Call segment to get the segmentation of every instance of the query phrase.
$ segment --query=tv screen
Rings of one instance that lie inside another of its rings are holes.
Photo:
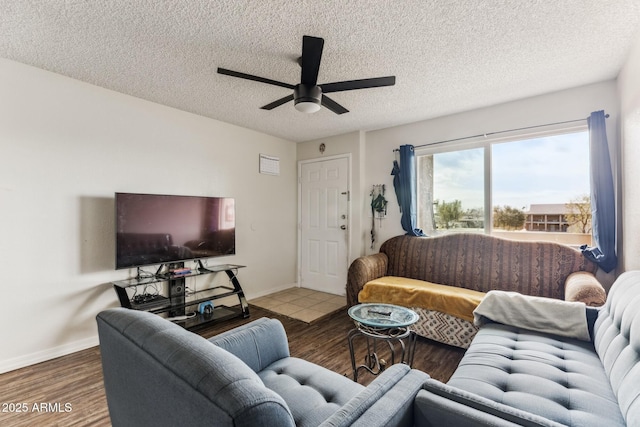
[[[233,198],[121,193],[115,194],[116,221],[116,269],[119,269],[230,255],[235,254],[235,204]]]

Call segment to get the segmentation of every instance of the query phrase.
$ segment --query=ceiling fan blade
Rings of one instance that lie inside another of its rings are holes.
[[[322,95],[321,102],[321,104],[327,108],[328,109],[337,114],[343,114],[349,112],[346,108],[334,101],[330,98],[324,95]]]
[[[301,76],[301,83],[306,85],[315,86],[317,82],[320,64],[323,50],[324,39],[310,36],[303,36],[303,42],[301,64],[302,69]]]
[[[395,76],[386,76],[388,77],[383,77],[364,79],[347,81],[324,84],[319,85],[322,89],[323,93],[330,93],[342,91],[371,88],[389,86],[393,86],[395,83]]]
[[[261,109],[267,110],[271,110],[290,101],[292,101],[294,98],[293,94],[287,96],[277,100],[271,103],[261,107]]]
[[[290,84],[277,81],[261,77],[243,73],[222,68],[218,68],[217,72],[221,74],[245,79],[264,83],[278,86],[290,89],[294,89],[295,86]]]

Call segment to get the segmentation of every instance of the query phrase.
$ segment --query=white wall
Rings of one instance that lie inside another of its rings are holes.
[[[622,244],[622,265],[623,271],[640,269],[640,210],[640,78],[640,34],[618,79],[618,90],[620,98],[621,110],[622,169],[623,217],[624,236]]]
[[[11,61],[0,60],[0,259],[2,263],[0,324],[2,329],[2,344],[0,348],[0,373],[97,344],[94,316],[102,309],[118,305],[115,292],[108,281],[127,278],[133,271],[114,271],[114,191],[235,197],[237,209],[237,255],[210,261],[248,265],[238,275],[249,299],[295,283],[296,253],[296,145],[291,142],[106,90]],[[258,174],[259,153],[280,157],[280,177]]]
[[[611,116],[607,120],[607,132],[615,175],[620,177],[622,172],[617,166],[615,159],[619,157],[619,103],[615,80],[590,85],[447,116],[384,129],[360,133],[356,139],[355,134],[341,135],[298,145],[298,160],[320,157],[317,150],[319,143],[325,143],[327,150],[324,155],[351,152],[360,165],[359,177],[360,185],[354,186],[352,198],[359,198],[362,217],[360,230],[352,230],[352,239],[359,241],[360,255],[377,252],[381,243],[391,237],[404,233],[400,224],[401,215],[393,187],[393,178],[390,173],[395,155],[393,150],[404,144],[419,145],[488,133],[585,118],[592,112],[602,109]],[[377,240],[372,250],[370,246],[370,232],[371,228],[369,198],[371,187],[376,184],[385,184],[387,188],[388,214],[381,224],[376,220]],[[612,278],[602,277],[607,282]]]
[[[404,233],[400,225],[401,216],[393,188],[390,172],[394,157],[393,150],[404,144],[418,145],[488,133],[577,119],[587,118],[591,112],[603,109],[610,117],[607,122],[607,131],[609,142],[615,156],[618,149],[618,129],[619,107],[615,80],[530,98],[434,119],[366,133],[366,150],[364,188],[369,187],[373,184],[386,184],[391,190],[387,198],[389,202],[388,217],[384,221],[384,227],[379,232],[380,237],[376,249],[372,251],[368,249],[366,253],[377,252],[380,243],[393,236]],[[364,223],[365,228],[370,226]]]

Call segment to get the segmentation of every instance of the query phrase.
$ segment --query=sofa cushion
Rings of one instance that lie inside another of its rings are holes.
[[[386,275],[405,277],[485,292],[493,289],[497,290],[514,291],[529,295],[564,299],[565,280],[572,273],[577,271],[596,272],[597,265],[588,260],[578,251],[568,246],[550,242],[508,240],[481,234],[462,233],[431,237],[398,236],[385,241],[379,250],[388,256],[388,266]]]
[[[384,276],[368,282],[359,294],[359,301],[364,303],[369,302],[381,302],[409,307],[417,307],[439,311],[472,322],[474,319],[473,312],[484,297],[484,293],[468,289],[455,287],[402,277],[390,276]]]
[[[285,400],[292,413],[296,426],[316,426],[332,415],[352,398],[366,388],[337,373],[301,359],[290,357],[286,357],[271,364],[258,374],[266,387],[272,390]]]
[[[278,360],[290,356],[287,337],[283,325],[277,320],[264,317],[240,326],[233,329],[210,338],[209,341],[215,345],[224,349],[239,358],[255,372],[259,372],[269,365]]]
[[[480,329],[448,385],[479,395],[499,403],[546,417],[556,422],[568,425],[594,426],[623,426],[625,422],[605,371],[590,342],[558,337],[500,324],[487,324]]]

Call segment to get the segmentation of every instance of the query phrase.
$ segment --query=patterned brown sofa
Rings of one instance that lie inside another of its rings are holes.
[[[548,242],[509,240],[486,235],[461,233],[432,237],[396,236],[383,243],[379,253],[358,258],[350,265],[346,290],[349,307],[361,302],[391,303],[411,307],[421,316],[414,328],[419,335],[454,346],[467,348],[478,329],[472,323],[472,311],[482,298],[483,294],[491,290],[513,291],[529,295],[583,302],[590,306],[600,306],[606,302],[606,292],[595,276],[597,265],[588,260],[577,250],[565,245]],[[463,298],[459,301],[451,301],[458,299],[458,292]],[[460,315],[461,310],[468,315]]]

